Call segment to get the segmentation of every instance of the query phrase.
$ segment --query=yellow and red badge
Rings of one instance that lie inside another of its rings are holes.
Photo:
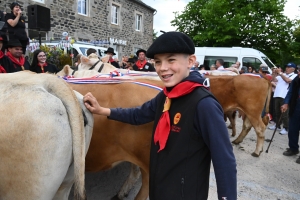
[[[176,113],[174,117],[174,123],[175,125],[179,123],[181,116],[181,114],[180,113]]]

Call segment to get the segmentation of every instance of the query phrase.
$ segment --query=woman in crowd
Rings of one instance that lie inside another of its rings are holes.
[[[59,71],[57,67],[56,66],[46,62],[46,54],[42,50],[38,49],[34,52],[32,63],[30,68],[30,72],[31,71],[38,73],[47,73],[45,72],[52,73],[57,73]]]
[[[26,51],[26,47],[29,41],[28,38],[27,34],[25,30],[25,19],[22,15],[22,12],[20,4],[16,2],[12,2],[10,6],[11,10],[11,13],[7,13],[5,16],[5,18],[7,26],[9,38],[9,40],[15,39],[20,41],[22,45],[22,49],[24,55]]]
[[[250,73],[255,73],[255,71],[252,66],[249,66],[247,70],[249,74]]]

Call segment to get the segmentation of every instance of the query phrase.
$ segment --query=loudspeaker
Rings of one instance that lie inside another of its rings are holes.
[[[50,21],[50,9],[39,5],[30,5],[27,7],[28,23],[28,28],[30,29],[34,29],[42,31],[49,31],[51,30]]]

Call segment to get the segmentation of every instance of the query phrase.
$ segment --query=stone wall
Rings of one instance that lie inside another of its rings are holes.
[[[91,40],[100,40],[112,38],[119,39],[127,41],[126,45],[120,45],[114,46],[119,53],[119,58],[124,55],[129,55],[135,53],[134,48],[141,48],[146,49],[151,45],[153,36],[153,17],[154,9],[149,8],[149,6],[145,6],[138,2],[139,0],[89,0],[88,12],[87,16],[78,14],[77,9],[77,0],[44,0],[44,4],[30,0],[18,1],[23,7],[25,17],[27,14],[27,6],[29,5],[36,4],[50,8],[51,14],[51,31],[48,32],[48,38],[53,38],[61,37],[62,32],[68,32],[70,36],[74,37],[77,41],[78,39]],[[119,25],[111,24],[111,4],[113,3],[119,5],[121,9]],[[142,14],[142,31],[135,31],[135,15],[137,12]],[[9,4],[12,1],[8,0],[2,0],[0,7],[1,10],[6,10],[6,12],[10,12]]]

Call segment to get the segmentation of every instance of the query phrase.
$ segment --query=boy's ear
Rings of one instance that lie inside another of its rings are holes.
[[[196,61],[196,57],[193,53],[192,55],[189,55],[188,60],[189,65],[188,63],[189,67],[189,69],[190,67],[191,69]]]

